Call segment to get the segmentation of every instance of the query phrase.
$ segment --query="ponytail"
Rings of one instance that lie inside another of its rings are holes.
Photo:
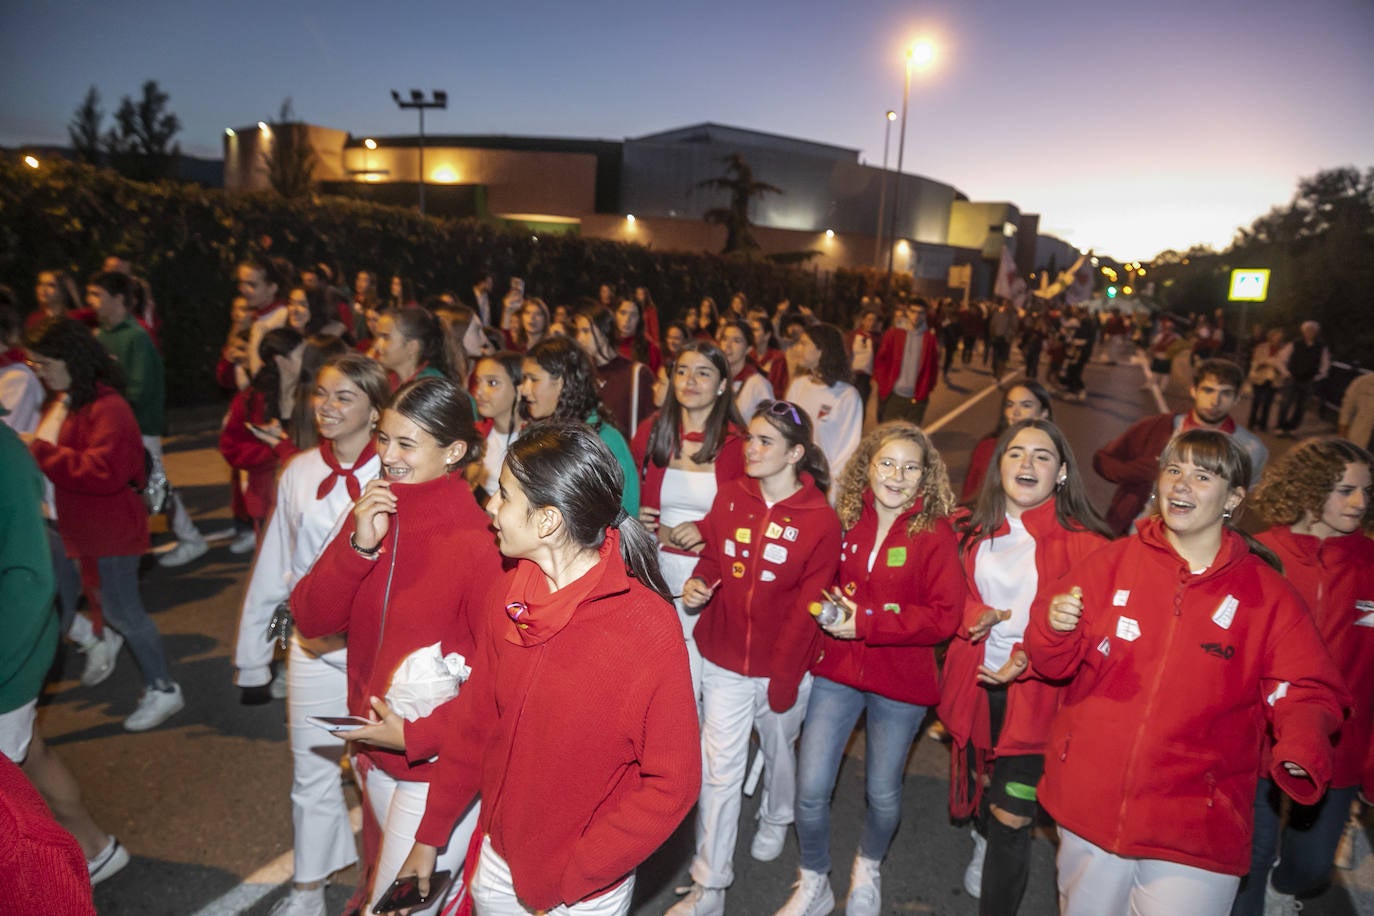
[[[629,574],[642,582],[669,603],[673,601],[671,591],[662,576],[659,565],[657,540],[634,518],[627,515],[616,526],[620,535],[620,554]]]

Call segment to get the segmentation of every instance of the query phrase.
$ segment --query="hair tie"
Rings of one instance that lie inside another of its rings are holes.
[[[618,511],[611,525],[611,527],[618,529],[625,520],[629,517],[628,514],[622,506]]]

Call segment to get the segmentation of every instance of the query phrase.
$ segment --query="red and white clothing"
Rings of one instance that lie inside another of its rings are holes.
[[[1359,785],[1366,798],[1374,797],[1374,651],[1374,543],[1361,532],[1323,539],[1297,534],[1287,527],[1274,527],[1258,536],[1258,540],[1276,553],[1283,564],[1285,577],[1304,599],[1333,660],[1343,675],[1353,706],[1337,740],[1330,786],[1336,788]]]
[[[442,846],[455,819],[479,791],[482,799],[479,832],[508,866],[518,899],[533,910],[547,910],[589,899],[620,885],[676,828],[693,803],[701,780],[696,711],[681,632],[668,603],[628,573],[620,555],[618,530],[608,528],[597,567],[553,594],[541,569],[529,560],[518,563],[504,600],[488,608],[470,680],[458,698],[455,725],[444,744],[425,817],[416,835],[418,841]]]
[[[751,362],[746,360],[744,367],[731,379],[731,389],[741,416],[746,422],[751,419],[755,410],[761,402],[773,399],[775,390],[766,376]]]
[[[287,301],[278,299],[257,310],[249,330],[247,351],[248,363],[248,374],[250,378],[256,375],[263,365],[259,350],[262,339],[270,331],[284,326],[288,323],[289,311]]]
[[[862,435],[864,412],[863,402],[854,386],[846,382],[839,382],[826,386],[810,375],[794,377],[785,398],[807,412],[813,422],[813,440],[826,456],[832,479],[837,479],[844,471],[850,457],[857,448]]]
[[[874,362],[873,377],[881,400],[896,394],[916,402],[926,401],[934,387],[939,371],[938,341],[933,330],[923,332],[915,367],[906,364],[907,336],[912,332],[903,328],[894,327],[887,330],[881,339]],[[904,375],[903,369],[913,379],[911,392],[897,389],[899,380]]]
[[[231,479],[241,496],[244,510],[260,530],[271,511],[275,496],[275,477],[279,464],[279,453],[254,435],[247,427],[248,423],[261,426],[267,423],[265,396],[259,391],[249,388],[237,393],[232,400],[220,434],[219,449],[226,462],[236,472]]]
[[[1161,519],[1144,521],[1137,536],[1112,543],[1077,565],[1036,602],[1025,643],[1034,669],[1046,678],[1069,679],[1050,733],[1038,801],[1060,824],[1089,843],[1117,856],[1173,862],[1227,875],[1249,872],[1253,803],[1266,724],[1275,736],[1274,764],[1268,775],[1295,800],[1308,805],[1322,796],[1332,771],[1331,736],[1340,728],[1347,700],[1340,676],[1299,596],[1282,577],[1251,552],[1241,535],[1227,530],[1211,567],[1194,573],[1168,542]],[[1048,598],[1075,586],[1082,588],[1083,615],[1075,630],[1062,634],[1049,628]],[[1293,777],[1281,764],[1288,760],[1302,767],[1312,778]]]
[[[922,510],[920,502],[898,516],[881,544],[876,542],[878,520],[871,491],[864,494],[864,508],[857,523],[844,535],[837,584],[839,591],[857,603],[855,622],[856,640],[841,640],[822,633],[820,657],[811,670],[815,675],[853,688],[915,705],[928,706],[937,702],[940,694],[938,670],[933,647],[955,633],[965,605],[967,589],[959,568],[955,535],[948,521],[939,518],[932,529],[909,536],[906,528],[912,516]]]

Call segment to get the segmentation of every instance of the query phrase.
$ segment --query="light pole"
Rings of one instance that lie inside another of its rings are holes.
[[[419,116],[419,210],[422,216],[425,212],[424,191],[425,184],[424,163],[424,113],[426,108],[447,109],[447,93],[443,90],[433,90],[431,99],[426,99],[423,92],[417,89],[411,89],[409,101],[404,101],[396,90],[390,91],[393,99],[401,109],[417,109]]]
[[[896,113],[890,110],[885,113],[885,132],[882,175],[880,186],[880,194],[875,246],[875,268],[881,264],[881,258],[886,190],[889,178],[888,171],[888,155],[891,125],[896,118]]]
[[[901,199],[901,186],[911,75],[913,66],[923,68],[933,60],[934,50],[930,43],[922,41],[911,46],[905,53],[906,58],[898,157],[893,209],[889,225],[889,248],[886,287],[887,296],[891,296],[894,248],[896,237],[896,225]]]

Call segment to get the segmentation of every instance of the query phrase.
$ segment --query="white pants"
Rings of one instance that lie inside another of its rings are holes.
[[[765,768],[759,820],[778,826],[793,823],[796,788],[796,743],[804,720],[812,681],[810,673],[803,677],[795,704],[783,714],[770,710],[767,697],[769,678],[747,677],[703,660],[702,783],[696,819],[696,850],[689,873],[697,884],[710,888],[727,888],[733,881],[733,863],[751,730],[758,730]]]
[[[288,730],[293,763],[293,778],[291,796],[294,833],[294,880],[299,883],[318,881],[358,860],[357,849],[340,780],[340,762],[346,748],[343,739],[306,721],[307,716],[347,716],[346,650],[342,649],[317,657],[305,651],[292,639],[289,648],[287,672],[288,700]]]
[[[415,842],[415,833],[424,815],[429,786],[428,782],[398,781],[376,766],[368,766],[366,781],[366,799],[380,827],[382,837],[371,898],[368,907],[369,913],[394,880]],[[442,900],[437,899],[426,906],[412,910],[411,914],[437,914],[456,893],[467,849],[477,822],[479,806],[475,802],[455,828],[446,846],[439,850],[435,870],[450,870],[456,879]]]
[[[700,615],[700,609],[688,612],[680,597],[673,600],[684,635],[689,656],[689,662],[694,694],[697,700],[699,716],[702,693],[702,658],[694,638],[694,630]],[[679,595],[696,564],[697,557],[659,550],[660,572],[672,595]]]
[[[22,765],[26,757],[33,735],[33,730],[36,719],[36,698],[9,712],[0,713],[0,753],[17,765]]]
[[[1061,916],[1175,916],[1186,913],[1190,916],[1224,916],[1229,915],[1241,878],[1172,862],[1150,859],[1123,858],[1106,851],[1061,826],[1059,830],[1061,839],[1057,860],[1058,884]]]
[[[470,887],[476,916],[529,916],[535,912],[520,902],[516,896],[508,864],[492,847],[490,836],[482,839],[479,861]],[[562,904],[543,912],[545,916],[624,916],[629,913],[636,879],[631,875],[603,894],[569,905]]]

